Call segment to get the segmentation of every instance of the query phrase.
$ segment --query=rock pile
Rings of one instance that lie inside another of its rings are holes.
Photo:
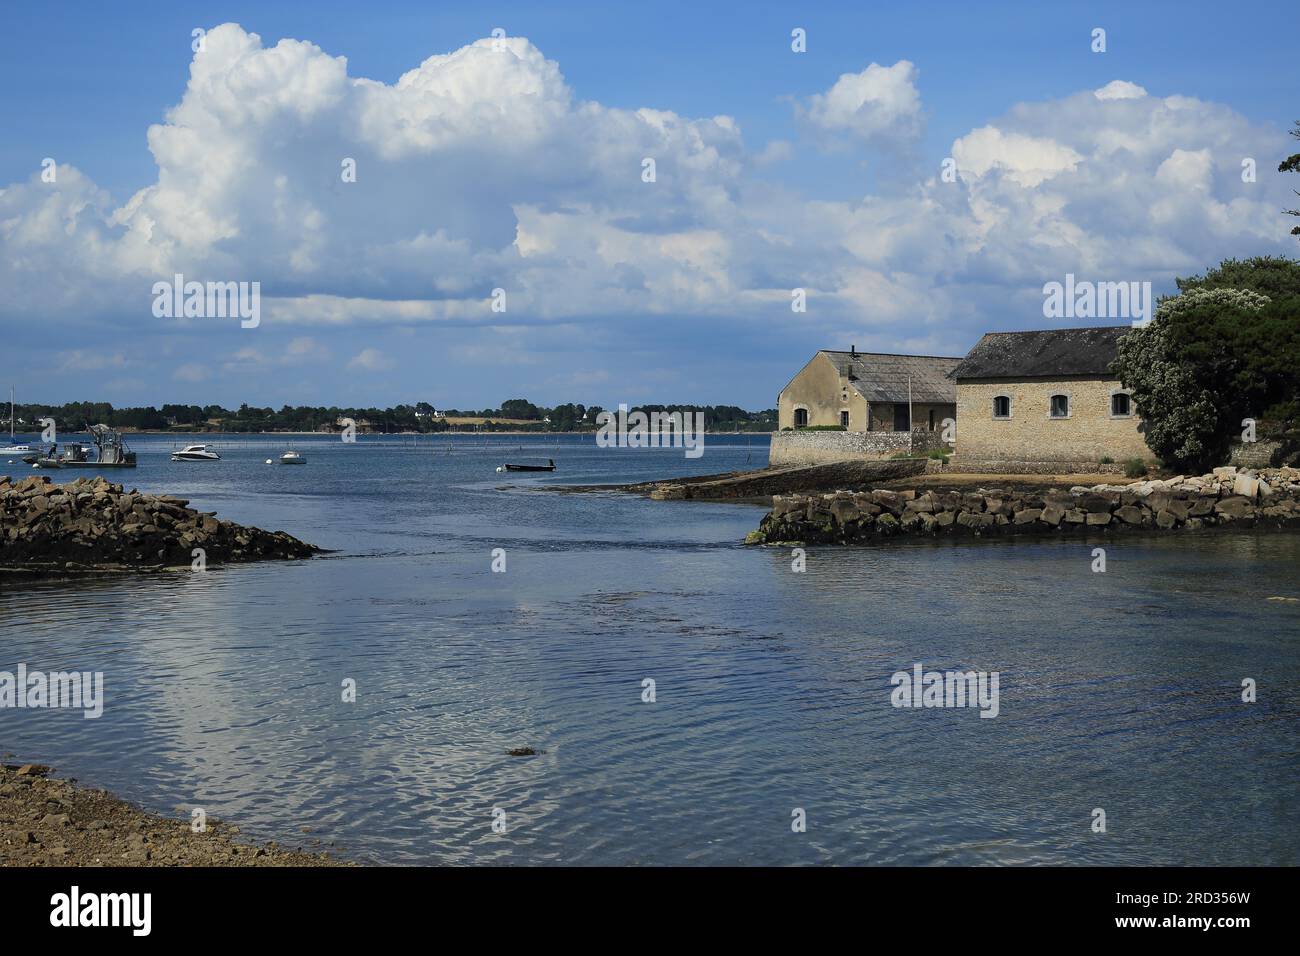
[[[192,564],[193,550],[201,547],[205,563],[305,558],[319,550],[283,532],[269,532],[217,519],[214,513],[191,510],[186,500],[164,495],[147,495],[98,478],[81,478],[64,485],[52,484],[47,476],[32,476],[15,481],[0,475],[0,570],[30,572],[66,572],[127,569],[140,570]]]
[[[1150,480],[1121,485],[1102,484],[1032,492],[979,489],[974,493],[958,491],[905,491],[837,492],[833,494],[774,496],[772,509],[746,543],[848,543],[905,534],[969,534],[984,535],[1194,529],[1228,525],[1243,527],[1300,527],[1300,468],[1241,470],[1228,466],[1203,476]]]

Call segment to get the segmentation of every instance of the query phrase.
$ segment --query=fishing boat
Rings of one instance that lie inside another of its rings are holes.
[[[505,471],[528,472],[547,472],[556,470],[556,466],[553,459],[548,459],[548,464],[544,465],[536,464],[522,464],[506,463],[502,467]]]
[[[87,467],[94,464],[89,457],[92,447],[79,443],[65,444],[62,451],[58,453],[58,445],[51,445],[48,453],[35,456],[31,463],[38,468],[82,467]]]
[[[280,463],[285,465],[296,464],[306,464],[306,457],[297,451],[286,451],[280,458]]]
[[[50,454],[34,462],[34,467],[45,468],[79,468],[96,469],[136,467],[136,453],[128,448],[118,432],[103,423],[88,428],[98,455],[94,460],[89,457],[90,446],[79,444],[68,446],[57,458],[52,447]]]
[[[172,452],[171,461],[211,461],[220,460],[220,456],[215,452],[210,450],[206,444],[191,444],[176,452]]]

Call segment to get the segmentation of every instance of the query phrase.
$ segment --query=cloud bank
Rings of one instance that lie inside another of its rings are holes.
[[[350,328],[461,329],[460,350],[487,363],[511,358],[494,344],[503,326],[529,342],[580,340],[593,327],[611,336],[663,319],[743,328],[755,340],[792,342],[791,369],[814,347],[842,345],[959,354],[985,329],[1041,326],[1041,285],[1068,272],[1101,280],[1152,280],[1158,288],[1229,255],[1291,251],[1279,213],[1290,193],[1272,170],[1288,144],[1282,130],[1253,124],[1227,106],[1176,95],[1156,96],[1127,79],[1053,100],[1019,103],[952,142],[953,182],[940,175],[941,156],[919,163],[909,183],[885,193],[812,201],[763,177],[767,164],[797,161],[798,149],[785,141],[749,145],[731,117],[690,118],[657,108],[619,109],[578,98],[555,63],[524,38],[487,39],[429,58],[391,85],[349,75],[347,59],[290,38],[270,46],[235,24],[210,29],[180,101],[146,135],[158,178],[120,205],[70,163],[0,190],[0,321],[39,315],[72,328],[161,331],[151,312],[151,284],[172,278],[261,282],[262,324],[257,334],[207,319],[169,319],[166,334],[223,336],[224,375],[316,361],[368,373],[402,364],[390,349],[326,348],[303,336]],[[864,149],[915,144],[923,125],[922,68],[902,60],[843,75],[795,107],[806,126]],[[554,370],[556,380],[581,381],[601,370],[579,364]],[[246,336],[279,331],[298,343],[267,348]],[[175,381],[201,382],[207,373],[192,361],[176,369]],[[807,289],[808,312],[791,313],[790,293]],[[647,361],[673,364],[672,345],[666,341]],[[1242,182],[1242,162],[1256,160],[1259,182]]]

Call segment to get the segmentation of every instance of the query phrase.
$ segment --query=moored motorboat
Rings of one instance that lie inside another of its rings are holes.
[[[172,452],[171,461],[211,461],[220,460],[220,456],[215,452],[210,450],[206,444],[191,444],[176,452]]]
[[[528,472],[544,472],[553,471],[557,468],[552,458],[548,460],[548,464],[544,465],[534,464],[521,464],[507,463],[502,466],[505,471]]]
[[[306,460],[305,456],[296,451],[286,451],[280,458],[280,464],[305,464]]]

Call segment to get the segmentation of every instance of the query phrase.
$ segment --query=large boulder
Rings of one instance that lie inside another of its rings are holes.
[[[1237,519],[1249,516],[1254,513],[1254,505],[1249,498],[1240,496],[1221,499],[1214,507],[1216,514],[1230,518]]]

